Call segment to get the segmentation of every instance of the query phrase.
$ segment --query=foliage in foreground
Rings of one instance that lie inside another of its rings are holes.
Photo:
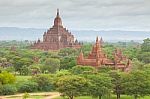
[[[71,76],[63,76],[62,78],[58,79],[58,82],[57,80],[55,84],[56,86],[58,91],[62,93],[64,96],[68,96],[69,99],[74,99],[74,96],[79,96],[85,93],[87,90],[90,83],[87,81],[88,80],[84,78],[79,76],[73,75]]]

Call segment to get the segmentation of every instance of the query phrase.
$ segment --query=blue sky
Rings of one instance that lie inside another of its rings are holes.
[[[48,28],[52,26],[53,24],[53,20],[55,16],[56,12],[56,9],[59,8],[60,10],[60,15],[61,15],[64,26],[72,30],[140,30],[149,31],[150,29],[150,0],[0,0],[0,27],[18,27],[39,28]]]

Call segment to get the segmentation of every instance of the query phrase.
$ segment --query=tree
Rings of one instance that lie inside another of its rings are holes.
[[[110,73],[110,77],[112,77],[112,82],[114,89],[113,87],[113,92],[117,95],[117,99],[120,99],[120,96],[122,92],[123,91],[121,85],[122,87],[122,72],[116,71],[111,71]]]
[[[5,70],[3,71],[11,72],[11,73],[15,72],[15,70],[13,66],[9,67],[6,68],[2,70]]]
[[[142,52],[150,52],[150,38],[145,39],[143,40],[144,42],[141,46]]]
[[[36,82],[30,81],[25,81],[21,83],[18,89],[18,92],[33,92],[37,91],[38,85]]]
[[[111,59],[115,58],[113,56],[113,52],[115,49],[115,47],[111,44],[105,44],[103,47],[103,51],[108,55],[106,56],[110,59]]]
[[[88,56],[88,55],[92,49],[92,43],[84,43],[81,49],[84,55],[84,56]]]
[[[141,61],[145,63],[150,63],[150,56],[149,58],[150,54],[150,50],[149,52],[142,52],[138,53],[138,54],[137,58]]]
[[[41,71],[40,67],[44,66],[41,64],[34,64],[30,66],[31,71],[32,75],[36,75],[40,73]]]
[[[38,90],[43,91],[50,91],[54,89],[54,87],[53,83],[54,79],[53,75],[45,74],[40,74],[42,75],[37,75],[32,77],[32,80],[38,84]]]
[[[104,74],[98,74],[94,75],[89,75],[88,78],[90,80],[91,84],[90,88],[89,86],[89,91],[92,96],[100,97],[98,98],[101,99],[102,96],[107,95],[111,93],[112,86],[111,79],[108,75]]]
[[[22,66],[22,68],[20,70],[20,74],[23,75],[29,75],[31,72],[30,68],[27,66],[26,65]]]
[[[62,57],[69,56],[76,56],[78,54],[78,50],[77,49],[67,48],[63,48],[65,49],[61,49],[58,54],[58,55]]]
[[[41,65],[40,68],[41,72],[45,74],[50,73],[51,69],[51,66],[47,65]]]
[[[127,56],[127,57],[131,59],[136,58],[137,58],[137,56],[140,50],[139,48],[135,47],[131,46],[133,47],[126,47],[128,48],[124,49],[123,54]]]
[[[62,58],[60,61],[60,69],[67,69],[67,70],[72,68],[72,67],[76,66],[76,59],[73,57],[64,57],[66,58]]]
[[[136,59],[133,59],[132,62],[132,68],[131,66],[132,71],[138,70],[142,70],[144,67],[144,63],[143,63]]]
[[[125,76],[124,77],[123,85],[124,87],[125,94],[129,95],[133,95],[134,97],[134,99],[137,99],[138,97],[142,97],[150,94],[150,78],[149,74],[148,74],[144,71],[134,71],[130,73]]]
[[[66,96],[70,99],[74,99],[75,96],[79,96],[88,91],[87,90],[87,89],[89,85],[90,84],[88,80],[82,77],[76,75],[72,75],[70,76],[64,76],[59,78],[55,83],[57,90],[61,93]]]
[[[101,73],[107,73],[111,71],[113,69],[111,68],[113,67],[109,66],[102,65],[102,66],[98,68],[98,72]]]
[[[72,75],[70,71],[69,73],[69,70],[61,70],[56,72],[56,77],[60,77],[68,75]]]
[[[60,60],[58,59],[52,58],[48,58],[47,60],[46,58],[45,64],[44,64],[46,68],[44,69],[47,70],[52,73],[55,73],[58,69],[59,71],[60,64]]]
[[[149,58],[150,54],[150,39],[148,38],[146,39],[145,39],[141,46],[141,50],[138,55],[138,59],[144,62],[145,63],[150,63],[150,56]]]
[[[24,69],[22,69],[24,65],[25,66],[29,67],[33,62],[30,58],[25,58],[15,57],[14,60],[13,64],[15,69],[15,71],[19,72],[21,76],[22,72],[22,70]]]
[[[143,69],[142,70],[146,72],[146,73],[150,75],[150,64],[145,64]]]
[[[71,72],[74,74],[78,74],[91,73],[95,73],[96,71],[96,69],[94,67],[90,66],[82,66],[78,65],[74,67],[71,69]]]
[[[4,68],[8,67],[10,64],[7,60],[6,58],[0,58],[0,66]]]

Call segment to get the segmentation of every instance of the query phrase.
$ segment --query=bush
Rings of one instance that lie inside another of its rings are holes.
[[[10,84],[14,83],[16,79],[14,75],[5,71],[1,73],[0,74],[0,82],[2,85],[6,84]]]
[[[12,95],[16,93],[17,91],[16,87],[15,87],[12,85],[7,84],[2,86],[1,85],[0,95]]]
[[[26,92],[25,94],[24,92],[23,99],[26,99],[30,97],[30,94]]]
[[[18,91],[21,92],[33,92],[37,91],[38,85],[37,83],[30,81],[25,81],[27,82],[23,82],[19,87]]]

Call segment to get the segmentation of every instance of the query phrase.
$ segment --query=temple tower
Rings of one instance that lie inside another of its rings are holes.
[[[114,53],[114,60],[109,59],[107,56],[102,50],[103,41],[101,37],[100,41],[98,37],[96,39],[96,43],[93,45],[91,53],[90,52],[87,58],[85,57],[84,59],[83,54],[82,52],[81,52],[77,59],[77,64],[80,65],[92,66],[98,68],[100,68],[102,66],[107,66],[111,67],[115,69],[119,69],[123,71],[129,71],[131,69],[131,65],[130,60],[126,58],[127,57],[123,55],[121,50],[120,49],[116,49]]]
[[[42,42],[40,39],[33,45],[32,46],[33,49],[50,50],[58,50],[64,48],[79,48],[81,47],[81,43],[77,41],[75,43],[74,38],[74,37],[71,32],[70,32],[65,28],[63,26],[59,11],[59,9],[57,9],[56,16],[54,20],[54,23],[52,27],[50,28],[45,32],[44,31],[43,40]]]

